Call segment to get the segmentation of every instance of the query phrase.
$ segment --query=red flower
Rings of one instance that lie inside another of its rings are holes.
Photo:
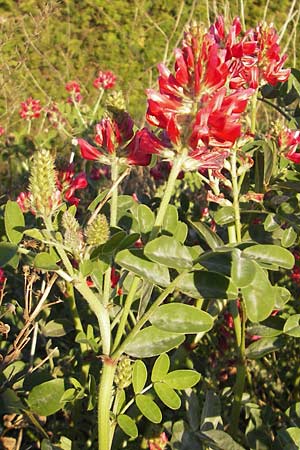
[[[99,71],[98,76],[95,80],[94,79],[93,86],[97,89],[106,89],[104,90],[110,89],[114,87],[116,82],[116,76],[110,71]]]
[[[1,125],[0,128],[0,137],[5,134],[5,130]]]
[[[278,138],[278,142],[280,147],[283,151],[285,157],[295,163],[300,164],[300,153],[296,153],[299,143],[300,145],[300,130],[291,130],[287,128],[284,128],[280,133]]]
[[[31,120],[40,116],[42,108],[39,100],[35,100],[31,97],[29,97],[26,101],[22,102],[21,103],[21,109],[20,107],[19,113],[20,117],[27,120]]]
[[[185,35],[182,48],[175,50],[175,68],[174,75],[162,64],[158,65],[159,75],[159,93],[152,89],[146,90],[148,99],[147,119],[149,123],[165,130],[173,146],[173,153],[169,151],[159,150],[165,158],[172,159],[175,151],[188,147],[188,160],[185,168],[193,169],[198,167],[216,169],[221,169],[230,149],[241,134],[240,116],[245,111],[249,97],[254,93],[253,89],[235,90],[228,89],[228,82],[231,77],[230,68],[227,62],[229,50],[224,48],[222,41],[225,35],[223,23],[220,18],[214,29],[207,33],[202,32],[200,28],[193,25]],[[240,23],[235,21],[231,31],[231,41],[240,31]],[[230,53],[237,53],[243,51],[232,47]]]
[[[148,440],[149,450],[164,450],[168,441],[168,440],[167,436],[165,432],[162,432],[158,437],[154,438]]]
[[[61,170],[58,172],[57,181],[56,183],[59,190],[62,194],[65,199],[71,204],[78,206],[80,199],[74,196],[76,190],[81,189],[85,189],[88,185],[86,177],[86,173],[82,172],[75,176],[74,167],[71,163],[65,170]]]
[[[81,89],[80,84],[76,81],[72,80],[68,82],[67,82],[65,86],[65,89],[69,92],[71,93],[71,97],[68,97],[67,102],[72,104],[75,102],[77,103],[81,101],[82,100]]]
[[[109,155],[114,154],[118,157],[124,159],[124,163],[131,165],[139,165],[144,166],[149,164],[151,159],[151,154],[158,153],[163,147],[161,141],[152,133],[147,128],[137,131],[133,137],[133,122],[129,115],[125,113],[123,121],[117,122],[109,118],[102,119],[100,123],[96,125],[96,132],[95,141],[102,149],[98,149],[80,137],[77,142],[80,147],[81,154],[84,159],[93,160],[97,160],[105,164],[112,164]],[[130,138],[131,142],[127,143]]]
[[[30,201],[30,193],[28,192],[21,192],[18,196],[16,201],[17,201],[18,204],[22,211],[23,212],[27,213],[30,209],[31,204]]]

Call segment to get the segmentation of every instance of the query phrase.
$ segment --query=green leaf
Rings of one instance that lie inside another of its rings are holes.
[[[299,450],[300,446],[300,427],[290,427],[290,428],[279,430],[275,443],[276,444],[278,444],[278,447],[274,446],[274,448],[278,449],[291,450]]]
[[[157,263],[147,260],[140,249],[134,249],[130,250],[126,249],[121,251],[117,254],[115,259],[116,263],[128,270],[138,275],[156,285],[163,286],[167,286],[170,282],[170,278],[168,268]]]
[[[216,393],[211,390],[206,391],[205,401],[202,410],[201,418],[201,422],[200,429],[204,432],[211,429],[211,428],[216,429],[223,424],[221,414],[221,403],[220,399]]]
[[[1,415],[6,414],[21,413],[21,412],[24,407],[23,403],[22,402],[19,398],[15,391],[9,388],[6,388],[0,395],[0,413]]]
[[[248,318],[253,322],[258,322],[262,321],[268,317],[274,309],[275,303],[275,291],[273,287],[269,281],[268,277],[264,270],[255,262],[256,267],[255,274],[254,278],[251,284],[241,289],[242,294],[244,299]]]
[[[12,258],[17,254],[18,248],[17,246],[11,243],[5,242],[1,242],[0,245],[0,267],[2,267],[9,263]]]
[[[204,240],[211,249],[215,249],[224,245],[224,243],[217,233],[213,232],[205,223],[199,222],[193,222],[189,221],[190,224],[194,229]]]
[[[131,417],[125,414],[122,414],[117,417],[117,422],[119,426],[123,431],[123,432],[129,436],[134,439],[137,438],[138,434],[138,429],[135,422],[134,421]]]
[[[274,308],[277,309],[282,309],[284,305],[288,302],[291,297],[291,294],[288,289],[285,288],[280,286],[275,286],[273,288],[275,295],[275,303]]]
[[[295,314],[288,317],[288,318],[285,323],[283,330],[287,335],[295,337],[300,337],[300,323],[299,325],[300,318],[300,314]]]
[[[178,215],[177,208],[173,205],[168,205],[164,220],[163,222],[162,229],[172,234],[172,235],[177,232],[176,231],[178,224]]]
[[[293,227],[289,227],[284,230],[282,235],[281,242],[282,246],[288,248],[295,244],[297,238],[297,234],[294,230]]]
[[[178,242],[184,243],[187,237],[188,231],[188,226],[183,222],[178,222],[178,224],[174,234],[174,236]]]
[[[230,279],[218,273],[203,271],[196,271],[187,274],[182,277],[176,286],[176,289],[193,298],[197,299],[200,297],[208,299],[235,299],[238,295],[238,289]]]
[[[235,215],[233,206],[222,206],[214,215],[214,219],[217,224],[222,225],[233,223],[235,220]]]
[[[138,408],[143,415],[150,421],[154,423],[160,423],[162,419],[162,414],[160,409],[157,404],[153,401],[151,397],[144,395],[138,394],[140,395],[137,395],[135,400]]]
[[[144,251],[145,255],[151,260],[165,266],[179,270],[189,269],[193,266],[193,261],[191,255],[187,248],[176,240],[176,238],[163,235],[153,240],[146,244]]]
[[[273,337],[263,337],[260,339],[252,343],[248,346],[246,350],[246,354],[247,358],[252,359],[258,359],[272,352],[276,351],[281,348],[284,344],[285,343],[284,339],[280,336],[275,336]]]
[[[139,226],[139,231],[144,234],[149,233],[152,229],[155,221],[155,217],[154,214],[151,209],[147,206],[143,204],[139,204],[137,208],[137,218]]]
[[[235,285],[240,288],[248,286],[253,280],[255,276],[256,271],[256,267],[255,263],[251,259],[243,257],[242,252],[240,251],[233,251],[232,254],[232,263],[231,274],[232,280]]]
[[[101,253],[106,254],[111,254],[117,249],[124,239],[125,238],[127,237],[126,232],[122,231],[118,231],[114,234],[113,234],[107,242],[101,246]],[[98,253],[96,249],[96,254]]]
[[[180,390],[182,389],[186,389],[192,387],[198,383],[201,377],[199,373],[193,370],[176,370],[168,373],[165,378],[164,381],[166,383],[172,388]]]
[[[180,334],[171,333],[167,331],[160,330],[154,326],[150,326],[138,332],[133,339],[129,342],[124,351],[131,356],[141,358],[155,356],[168,351],[176,347],[181,344],[184,340],[184,336]]]
[[[219,273],[226,276],[231,276],[232,258],[233,251],[238,252],[240,251],[237,249],[222,249],[217,249],[216,251],[212,251],[206,252],[200,255],[197,261],[199,263],[209,271]]]
[[[221,430],[208,430],[203,433],[199,433],[200,440],[201,439],[205,441],[207,437],[207,444],[212,446],[215,450],[246,450],[241,446],[233,440],[231,436],[225,432]]]
[[[172,332],[179,333],[190,334],[209,331],[213,325],[213,318],[207,313],[193,306],[185,305],[186,304],[172,302],[171,303],[160,306],[150,318],[150,323],[160,329]]]
[[[28,399],[28,404],[31,410],[37,414],[43,416],[47,416],[51,415],[60,410],[63,406],[61,399],[64,393],[64,381],[62,378],[58,378],[43,383],[38,385],[33,388],[29,394]]]
[[[49,337],[60,337],[64,336],[73,329],[73,326],[71,322],[67,319],[55,319],[57,320],[52,320],[48,322],[45,326],[41,326],[41,331],[44,336]]]
[[[243,250],[244,254],[260,263],[269,265],[271,270],[277,270],[278,266],[283,268],[290,269],[294,266],[294,257],[291,252],[286,249],[276,245],[260,244],[256,245],[250,246]]]
[[[22,239],[25,225],[25,221],[23,213],[17,202],[12,201],[8,200],[5,207],[4,219],[5,225],[5,230],[8,238],[11,243],[18,244]]]
[[[42,253],[37,254],[35,258],[34,259],[34,265],[36,268],[50,271],[54,271],[59,270],[59,266],[56,263],[56,258],[48,253],[44,252],[40,252]]]
[[[63,447],[54,445],[47,439],[43,439],[41,446],[41,450],[62,450],[62,448]]]
[[[156,360],[153,367],[151,377],[151,381],[154,382],[160,381],[164,380],[165,377],[168,372],[170,365],[170,361],[169,357],[166,353],[162,353]]]
[[[278,223],[278,220],[275,214],[270,214],[272,213],[268,214],[264,222],[264,227],[265,231],[270,232],[272,232],[280,228],[280,223]]]
[[[165,405],[171,409],[175,410],[180,408],[181,404],[181,400],[178,394],[167,384],[163,382],[158,382],[154,383],[154,389],[156,393],[160,399]]]
[[[140,360],[136,360],[133,366],[132,378],[132,382],[135,395],[136,394],[140,393],[143,389],[146,383],[147,377],[147,369],[145,364]]]

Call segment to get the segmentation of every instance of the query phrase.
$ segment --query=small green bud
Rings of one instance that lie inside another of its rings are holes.
[[[66,246],[70,248],[74,255],[76,257],[80,256],[84,247],[83,234],[79,224],[77,220],[69,211],[65,211],[62,217],[62,224],[65,229],[64,238],[64,242]]]
[[[46,217],[50,216],[57,206],[59,202],[58,194],[59,192],[56,186],[56,175],[54,158],[48,150],[42,149],[35,153],[31,167],[30,184],[29,186],[31,202],[31,206],[38,216]]]
[[[93,222],[88,225],[85,231],[86,241],[88,245],[93,246],[98,246],[104,244],[109,238],[109,226],[106,218],[104,214],[99,214],[93,221]]]
[[[123,358],[119,360],[116,371],[114,381],[116,385],[119,389],[122,389],[127,387],[131,384],[132,378],[132,368],[130,359],[127,357],[123,357]]]
[[[114,91],[114,92],[110,94],[107,98],[106,103],[106,107],[109,112],[113,114],[113,116],[118,115],[118,114],[123,112],[126,110],[126,106],[124,97],[121,91]]]

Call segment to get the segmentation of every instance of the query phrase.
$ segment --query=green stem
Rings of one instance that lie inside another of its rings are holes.
[[[112,192],[111,202],[110,209],[110,227],[116,227],[117,223],[117,219],[118,197],[118,188],[116,187]],[[112,269],[110,264],[105,273],[104,279],[103,298],[103,303],[105,307],[109,302],[111,291],[111,273]],[[119,171],[117,158],[115,156],[112,161],[111,170],[111,176],[112,184],[114,185],[118,179],[118,171]]]
[[[240,303],[242,312],[241,314],[241,318],[239,312],[236,301],[231,301],[230,304],[233,317],[236,336],[238,351],[238,355],[237,374],[235,384],[233,390],[234,396],[231,414],[229,431],[232,436],[236,437],[238,430],[239,421],[242,403],[242,398],[244,390],[246,377],[247,373],[246,364],[245,339],[245,332],[246,314],[244,304],[242,299]]]
[[[100,378],[98,396],[98,450],[110,450],[112,442],[112,425],[110,419],[110,410],[112,401],[113,393],[112,394],[113,386],[114,376],[116,368],[115,362],[109,358],[104,358],[102,372]]]
[[[175,278],[163,292],[159,296],[154,302],[151,306],[144,314],[136,324],[133,328],[129,334],[119,347],[115,350],[111,356],[112,359],[115,360],[119,358],[122,354],[127,346],[141,329],[145,323],[149,320],[151,316],[165,299],[169,295],[173,292],[176,287],[178,282],[186,275],[187,271],[185,270]]]
[[[104,355],[109,355],[110,351],[111,340],[110,325],[110,319],[109,314],[107,310],[103,305],[99,298],[94,293],[87,285],[85,279],[79,279],[74,282],[75,289],[82,295],[89,305],[90,308],[97,318],[99,326],[102,342],[102,350]]]
[[[121,319],[118,328],[114,342],[112,350],[113,351],[117,348],[120,342],[124,332],[127,320],[131,307],[132,304],[135,298],[135,295],[140,282],[139,278],[135,276],[133,280],[128,294],[125,303]]]
[[[234,149],[232,150],[231,163],[232,187],[233,201],[234,212],[235,218],[235,224],[236,238],[237,242],[241,242],[241,224],[240,217],[239,196],[239,192],[237,174],[237,151],[238,150]]]
[[[105,89],[101,88],[99,94],[99,95],[93,110],[91,119],[90,124],[91,125],[92,125],[94,118],[97,112],[101,101],[103,96],[104,90]]]
[[[66,283],[66,290],[67,298],[66,298],[72,317],[73,317],[74,327],[77,333],[83,332],[84,334],[84,331],[81,320],[79,316],[75,298],[74,288],[72,283]],[[82,368],[82,375],[85,382],[88,378],[89,368],[89,364],[83,363]],[[80,342],[80,347],[82,357],[88,349],[88,345]]]
[[[164,220],[166,212],[168,206],[173,193],[176,180],[182,168],[183,162],[185,161],[187,154],[187,150],[183,149],[181,153],[177,157],[174,161],[166,186],[164,194],[160,204],[156,218],[149,240],[153,240],[159,232]]]

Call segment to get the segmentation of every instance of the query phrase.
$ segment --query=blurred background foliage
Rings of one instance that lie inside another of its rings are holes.
[[[18,115],[20,102],[30,96],[40,99],[45,106],[52,100],[67,99],[67,94],[64,87],[67,81],[73,79],[82,83],[83,94],[90,92],[92,96],[97,94],[91,84],[99,69],[114,71],[118,78],[118,87],[124,91],[130,112],[141,125],[146,104],[145,88],[155,84],[157,75],[156,64],[162,61],[172,65],[173,51],[182,37],[184,26],[193,19],[202,22],[205,27],[219,14],[223,14],[228,22],[236,15],[245,17],[246,27],[254,26],[264,18],[268,23],[273,22],[282,36],[282,48],[289,53],[289,65],[295,67],[300,48],[299,31],[299,9],[295,0],[261,0],[249,1],[187,0],[111,0],[60,0],[2,0],[0,4],[0,126],[16,132],[21,121]]]

